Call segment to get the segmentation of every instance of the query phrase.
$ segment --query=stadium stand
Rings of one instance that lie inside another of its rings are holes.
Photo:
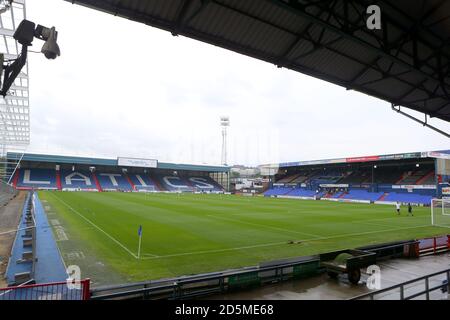
[[[414,171],[410,171],[406,172],[402,175],[402,178],[395,184],[403,184],[408,185],[417,184],[419,183],[416,183],[429,174],[430,173],[423,170],[418,170]]]
[[[397,202],[429,205],[431,198],[438,196],[439,191],[438,184],[444,183],[448,178],[436,173],[436,164],[434,155],[447,154],[446,152],[431,152],[430,158],[428,153],[397,154],[351,158],[285,163],[280,163],[280,175],[275,177],[275,183],[268,187],[264,195],[268,196],[287,195],[297,197],[309,197],[313,195],[317,198],[341,201],[363,200],[373,202]]]
[[[412,203],[428,205],[430,204],[433,197],[429,195],[425,195],[413,193],[403,193],[391,192],[384,197],[384,201],[388,201],[406,203]]]
[[[264,196],[270,196],[285,195],[290,192],[293,191],[293,188],[291,187],[275,186],[275,187],[268,190],[264,193]]]
[[[379,183],[394,184],[400,180],[404,171],[400,169],[397,167],[382,167],[384,168],[379,168],[375,170],[374,181],[375,183]],[[364,182],[370,182],[371,180],[371,175],[369,172],[368,176],[369,178]]]
[[[57,189],[56,171],[49,169],[18,169],[18,173],[16,173],[18,177],[16,185],[17,189],[29,189],[38,188],[53,189]]]
[[[305,175],[300,175],[293,180],[292,179],[292,183],[303,183],[308,180],[308,175],[304,174]]]
[[[314,197],[316,194],[316,192],[312,190],[308,190],[303,188],[294,188],[288,193],[286,194],[290,196],[307,197]]]
[[[280,183],[284,183],[297,182],[297,177],[298,179],[301,175],[299,172],[298,174],[290,175],[283,178],[278,181]]]
[[[184,192],[189,191],[194,191],[194,189],[190,183],[185,179],[183,177],[172,175],[156,175],[154,176],[164,188],[165,190],[170,191],[176,192],[179,191]]]
[[[351,173],[339,180],[339,183],[346,184],[361,184],[370,180],[371,176],[370,177],[370,172],[358,171],[353,171]]]
[[[135,173],[129,174],[125,173],[77,171],[64,170],[58,171],[51,169],[44,169],[34,168],[32,169],[22,169],[18,170],[13,181],[14,186],[18,189],[29,190],[33,189],[68,190],[112,191],[174,191],[223,192],[224,190],[222,186],[209,176],[187,176],[159,175],[151,176],[145,173]]]
[[[366,190],[361,190],[353,189],[355,190],[350,190],[341,197],[344,199],[363,200],[376,201],[384,195],[384,193],[382,192],[370,192]]]
[[[63,190],[78,190],[76,189],[84,190],[97,191],[101,191],[101,188],[97,185],[95,177],[91,172],[85,171],[77,171],[61,170],[61,183]]]
[[[159,189],[151,177],[146,174],[129,174],[127,175],[131,182],[134,186],[135,191],[158,191]]]
[[[133,190],[132,186],[125,176],[123,174],[117,173],[98,173],[98,172],[95,174],[98,180],[103,191],[131,191]]]
[[[223,191],[223,188],[215,181],[210,177],[208,176],[193,176],[195,177],[190,177],[186,178],[187,180],[191,185],[193,187],[195,191],[204,191],[215,192],[219,192]]]
[[[435,170],[431,171],[416,182],[417,185],[433,185],[436,183],[435,180]]]

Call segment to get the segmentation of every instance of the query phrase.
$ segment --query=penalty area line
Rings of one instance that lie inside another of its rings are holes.
[[[90,224],[95,228],[104,234],[114,242],[121,247],[137,260],[139,258],[138,257],[124,245],[117,240],[90,220],[84,216],[64,201],[57,196],[53,194],[52,194],[56,199],[62,203],[67,207],[73,212],[82,218]]]

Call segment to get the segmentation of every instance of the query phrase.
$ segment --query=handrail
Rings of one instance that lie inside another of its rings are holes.
[[[425,294],[427,295],[427,300],[429,300],[429,292],[430,292],[447,287],[448,291],[450,288],[450,269],[447,269],[436,272],[410,280],[386,288],[371,292],[356,296],[348,300],[359,300],[367,298],[374,300],[374,296],[400,288],[400,299],[405,300],[412,299],[418,296]],[[425,280],[426,289],[417,293],[415,293],[407,297],[404,296],[404,288],[405,286]],[[442,274],[446,274],[447,278],[447,284],[443,284],[430,288],[429,285],[429,278],[437,276]]]

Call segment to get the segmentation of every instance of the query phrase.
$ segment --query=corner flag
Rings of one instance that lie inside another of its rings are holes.
[[[140,256],[141,247],[142,233],[142,225],[140,225],[138,229],[139,242],[138,243],[138,253],[137,257],[139,260]]]

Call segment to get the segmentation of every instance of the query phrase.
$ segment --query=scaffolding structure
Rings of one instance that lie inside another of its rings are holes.
[[[30,142],[30,125],[29,92],[28,64],[26,64],[16,79],[5,97],[0,96],[0,180],[11,184],[12,177],[18,166],[21,157],[17,157],[11,160],[7,156],[8,151],[23,154]],[[2,53],[4,58],[4,64],[7,64],[17,58],[20,51],[19,45],[13,37],[15,30],[22,20],[26,18],[25,0],[14,0],[13,2],[2,0],[0,4],[0,53]]]

